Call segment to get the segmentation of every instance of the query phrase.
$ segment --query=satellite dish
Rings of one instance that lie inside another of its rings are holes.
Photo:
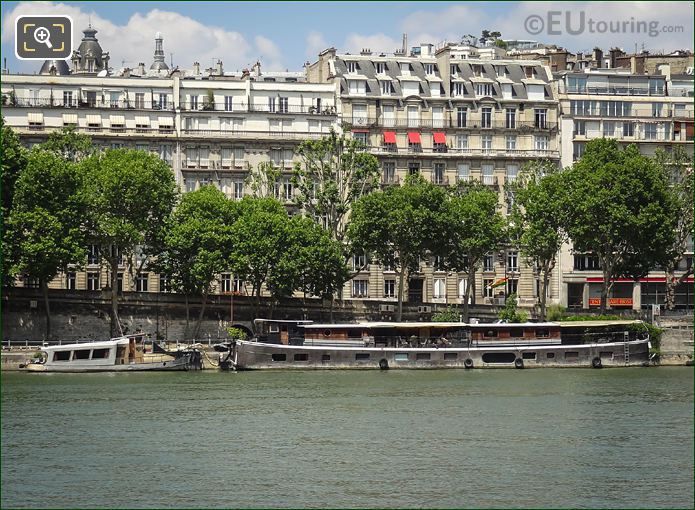
[[[108,71],[105,69],[101,71],[97,74],[97,77],[104,77],[108,76]]]

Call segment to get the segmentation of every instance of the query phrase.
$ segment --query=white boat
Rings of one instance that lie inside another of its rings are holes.
[[[26,370],[34,372],[97,372],[130,371],[147,371],[192,370],[202,368],[201,352],[194,348],[187,348],[176,351],[167,351],[153,343],[151,352],[145,352],[143,335],[130,335],[103,341],[47,346],[41,347],[42,355],[40,359],[34,360],[26,365]]]

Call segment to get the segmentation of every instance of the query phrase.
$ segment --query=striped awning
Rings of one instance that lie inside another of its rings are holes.
[[[101,125],[102,121],[101,115],[99,114],[87,114],[86,118],[88,126],[89,125]]]
[[[116,126],[121,126],[125,125],[125,117],[122,115],[111,115],[110,118],[110,124],[113,126],[118,125]]]
[[[75,126],[78,122],[78,115],[72,113],[62,114],[63,123],[66,124],[75,124]]]
[[[139,126],[149,126],[150,122],[150,118],[147,116],[136,116],[135,119],[135,124]]]
[[[159,117],[158,123],[159,122],[159,127],[168,126],[173,126],[174,122],[174,121],[172,117]]]
[[[44,120],[43,113],[29,113],[28,116],[28,122],[31,124],[43,124]]]

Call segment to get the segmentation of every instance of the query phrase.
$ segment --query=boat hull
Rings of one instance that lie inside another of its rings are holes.
[[[185,355],[178,358],[162,361],[146,362],[142,363],[116,364],[86,365],[76,366],[77,365],[61,366],[60,364],[38,363],[29,363],[26,367],[26,371],[37,372],[51,372],[74,373],[97,372],[122,372],[145,371],[183,371],[193,369],[190,355]]]
[[[233,354],[234,366],[237,370],[289,369],[293,370],[322,369],[423,369],[474,368],[554,368],[567,367],[576,368],[585,367],[589,368],[637,366],[649,363],[649,343],[646,339],[624,342],[583,344],[579,345],[516,345],[445,348],[344,347],[322,346],[295,346],[243,341],[236,343]]]

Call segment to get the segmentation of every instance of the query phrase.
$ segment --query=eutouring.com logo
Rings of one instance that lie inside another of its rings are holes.
[[[621,20],[597,20],[588,16],[585,11],[547,11],[546,13],[529,15],[524,22],[525,29],[529,34],[536,35],[543,34],[554,35],[609,34],[644,34],[650,37],[655,37],[663,33],[683,33],[685,28],[681,25],[663,25],[658,21],[652,21],[638,20],[633,17]]]

